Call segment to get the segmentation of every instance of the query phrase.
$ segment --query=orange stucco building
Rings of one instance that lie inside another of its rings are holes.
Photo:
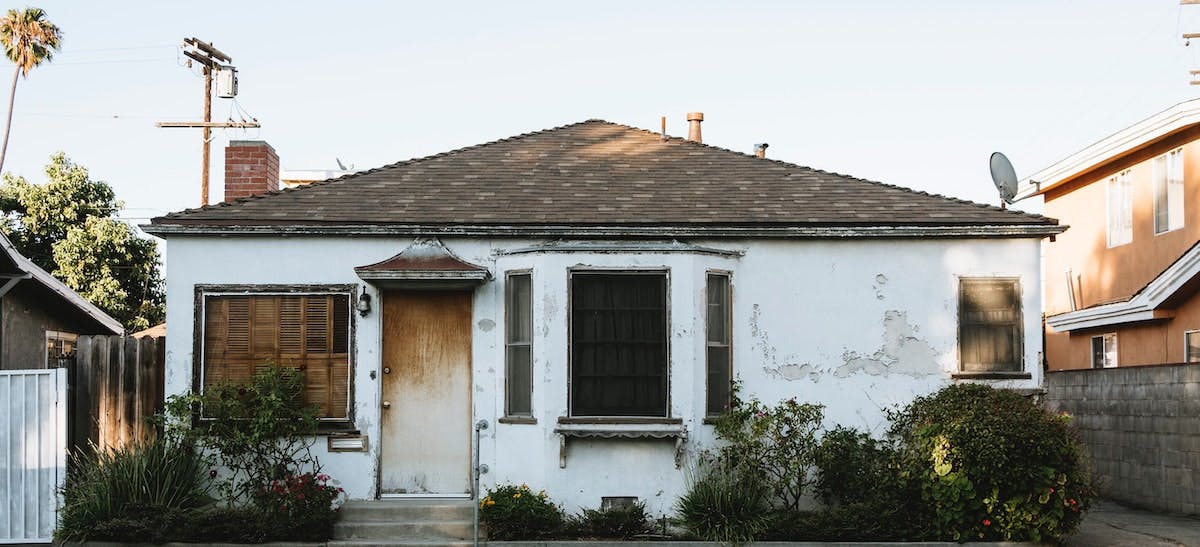
[[[1200,298],[1195,295],[1200,283],[1200,153],[1200,99],[1182,103],[1112,135],[1021,181],[1018,198],[1040,195],[1045,199],[1045,213],[1071,228],[1044,244],[1044,306],[1046,330],[1045,357],[1050,370],[1128,366],[1200,361]]]

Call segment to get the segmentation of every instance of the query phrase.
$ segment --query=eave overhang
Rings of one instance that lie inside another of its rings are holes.
[[[450,236],[473,237],[548,237],[613,238],[636,237],[671,238],[695,237],[700,238],[813,238],[817,239],[870,238],[1042,238],[1063,233],[1068,227],[1063,225],[1038,223],[1033,224],[967,225],[776,226],[711,226],[695,225],[675,226],[653,225],[467,225],[357,224],[291,225],[244,224],[153,224],[140,226],[145,232],[161,237],[182,236],[272,236],[391,237],[402,236],[427,237]]]
[[[1041,194],[1086,172],[1092,168],[1194,126],[1200,125],[1200,98],[1177,104],[1099,141],[1020,181],[1015,199],[1018,200]]]
[[[1176,314],[1171,305],[1196,289],[1196,281],[1200,279],[1200,244],[1199,242],[1132,297],[1125,301],[1105,304],[1047,317],[1046,324],[1055,332],[1064,332],[1146,321],[1169,319]]]

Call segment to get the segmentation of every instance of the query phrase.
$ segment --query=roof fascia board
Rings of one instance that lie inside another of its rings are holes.
[[[1020,181],[1016,201],[1044,192],[1118,155],[1176,132],[1188,126],[1200,123],[1200,98],[1177,104],[1157,114],[1119,131]]]
[[[744,257],[745,251],[729,250],[684,243],[672,239],[672,242],[606,241],[559,241],[510,249],[502,249],[494,251],[495,256],[547,253],[678,253],[711,255],[732,258]]]
[[[688,237],[774,237],[831,239],[842,238],[1007,238],[1022,237],[1041,238],[1060,234],[1069,227],[1061,225],[1040,224],[945,226],[823,226],[737,227],[615,226],[582,226],[560,225],[529,226],[437,225],[322,225],[308,226],[286,225],[207,225],[153,224],[140,226],[144,231],[158,237],[181,236],[378,236],[382,237],[405,236],[536,237],[654,237],[665,238]]]
[[[1156,319],[1161,319],[1173,316],[1171,311],[1158,309],[1166,300],[1176,294],[1192,279],[1200,274],[1200,245],[1195,245],[1129,300],[1122,302],[1117,302],[1047,317],[1046,322],[1054,332],[1066,332],[1082,329]]]

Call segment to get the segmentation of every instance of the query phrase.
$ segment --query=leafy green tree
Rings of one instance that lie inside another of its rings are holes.
[[[37,66],[52,59],[53,52],[60,48],[61,32],[58,27],[46,19],[45,13],[41,8],[27,7],[21,10],[10,9],[4,17],[0,19],[0,43],[4,48],[6,56],[16,65],[11,88],[6,127],[3,142],[0,146],[0,169],[2,169],[9,139],[16,89],[19,75],[28,77],[28,73]]]
[[[45,170],[46,184],[34,184],[19,176],[5,174],[0,189],[0,210],[6,217],[0,228],[22,253],[132,330],[139,330],[160,322],[164,314],[164,300],[158,250],[153,241],[139,236],[134,228],[112,217],[123,205],[106,182],[91,179],[86,167],[74,163],[62,152],[52,156]]]

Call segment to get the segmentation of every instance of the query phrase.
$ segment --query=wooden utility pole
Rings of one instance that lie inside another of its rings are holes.
[[[214,69],[227,68],[232,59],[208,43],[193,37],[184,39],[183,46],[183,54],[201,65],[205,81],[203,122],[160,122],[155,125],[162,128],[202,128],[203,143],[202,156],[201,205],[206,206],[209,202],[209,182],[211,129],[216,128],[257,128],[262,126],[256,120],[251,122],[223,122],[213,123],[211,119],[212,89]]]

